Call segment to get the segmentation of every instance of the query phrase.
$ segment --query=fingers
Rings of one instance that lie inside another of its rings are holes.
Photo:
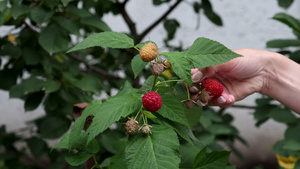
[[[192,76],[192,81],[193,83],[200,82],[203,77],[203,73],[198,69],[193,69],[191,70]]]
[[[208,103],[208,105],[214,106],[218,106],[222,108],[225,108],[230,106],[234,104],[235,100],[235,97],[233,95],[225,93],[221,93],[223,94],[219,97],[210,99]]]
[[[208,105],[211,106],[218,106],[222,108],[225,108],[230,106],[234,104],[235,100],[235,98],[233,95],[226,93],[222,93],[222,95],[218,97],[210,97],[207,103],[203,103],[196,97],[199,93],[201,89],[199,85],[199,82],[204,79],[204,75],[203,72],[205,72],[205,69],[193,69],[191,70],[192,78],[192,83],[191,87],[188,87],[186,86],[189,91],[191,94],[191,99],[197,104],[195,105],[202,106]]]

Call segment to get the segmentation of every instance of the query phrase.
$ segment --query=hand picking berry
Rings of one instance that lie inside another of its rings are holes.
[[[150,42],[148,43],[146,43],[140,50],[140,55],[141,59],[145,62],[149,62],[155,59],[158,55],[158,49],[156,45],[154,43]]]
[[[220,82],[210,79],[205,79],[202,83],[202,88],[208,92],[210,96],[216,97],[220,96],[223,92],[223,86]]]
[[[142,103],[146,110],[153,112],[154,112],[158,111],[161,107],[162,105],[162,101],[161,97],[158,93],[154,91],[151,91],[147,93],[142,97]]]
[[[132,135],[135,134],[139,127],[138,123],[137,121],[133,119],[129,119],[125,124],[125,128],[126,132],[128,135]]]

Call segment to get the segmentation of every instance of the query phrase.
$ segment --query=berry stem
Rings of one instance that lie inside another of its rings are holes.
[[[142,110],[143,105],[142,107],[141,105],[141,107],[137,114],[134,118],[135,121],[136,119]]]
[[[172,82],[177,82],[182,81],[184,80],[168,80],[166,81],[161,82],[159,81],[154,85],[157,86],[161,84]]]
[[[159,76],[154,76],[154,79],[151,91],[154,91],[158,77]]]
[[[96,158],[96,157],[94,153],[93,157],[95,164],[92,168],[91,166],[91,169],[97,168],[102,169],[102,168],[97,161]]]
[[[140,51],[140,49],[135,46],[133,47],[138,51]]]

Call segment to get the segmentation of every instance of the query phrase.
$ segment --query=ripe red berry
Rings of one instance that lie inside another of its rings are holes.
[[[154,112],[158,111],[161,107],[162,105],[162,101],[161,97],[158,93],[154,91],[151,91],[147,93],[142,97],[142,103],[146,110],[153,112]]]
[[[125,128],[126,132],[128,135],[132,135],[135,134],[139,127],[138,123],[137,121],[133,119],[129,119],[125,124]]]
[[[149,62],[155,59],[158,55],[158,50],[157,46],[153,43],[149,42],[150,43],[146,43],[140,50],[140,55],[141,59],[145,62]]]
[[[208,93],[209,91],[209,95],[215,97],[216,97],[220,96],[223,92],[223,86],[220,82],[210,79],[205,79],[202,83],[203,90],[204,88]]]

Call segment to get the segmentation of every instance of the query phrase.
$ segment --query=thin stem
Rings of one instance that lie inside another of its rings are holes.
[[[140,51],[140,49],[135,46],[134,45],[134,49],[137,49],[135,50]]]
[[[142,107],[144,106],[141,106],[141,107],[137,114],[134,118],[135,121],[136,119],[141,111],[142,111]]]
[[[151,91],[154,91],[158,77],[159,76],[154,76],[154,79]]]
[[[177,82],[182,81],[184,80],[169,80],[165,81],[161,81],[163,82],[159,81],[157,82],[155,86],[157,86],[161,84],[172,82]]]

